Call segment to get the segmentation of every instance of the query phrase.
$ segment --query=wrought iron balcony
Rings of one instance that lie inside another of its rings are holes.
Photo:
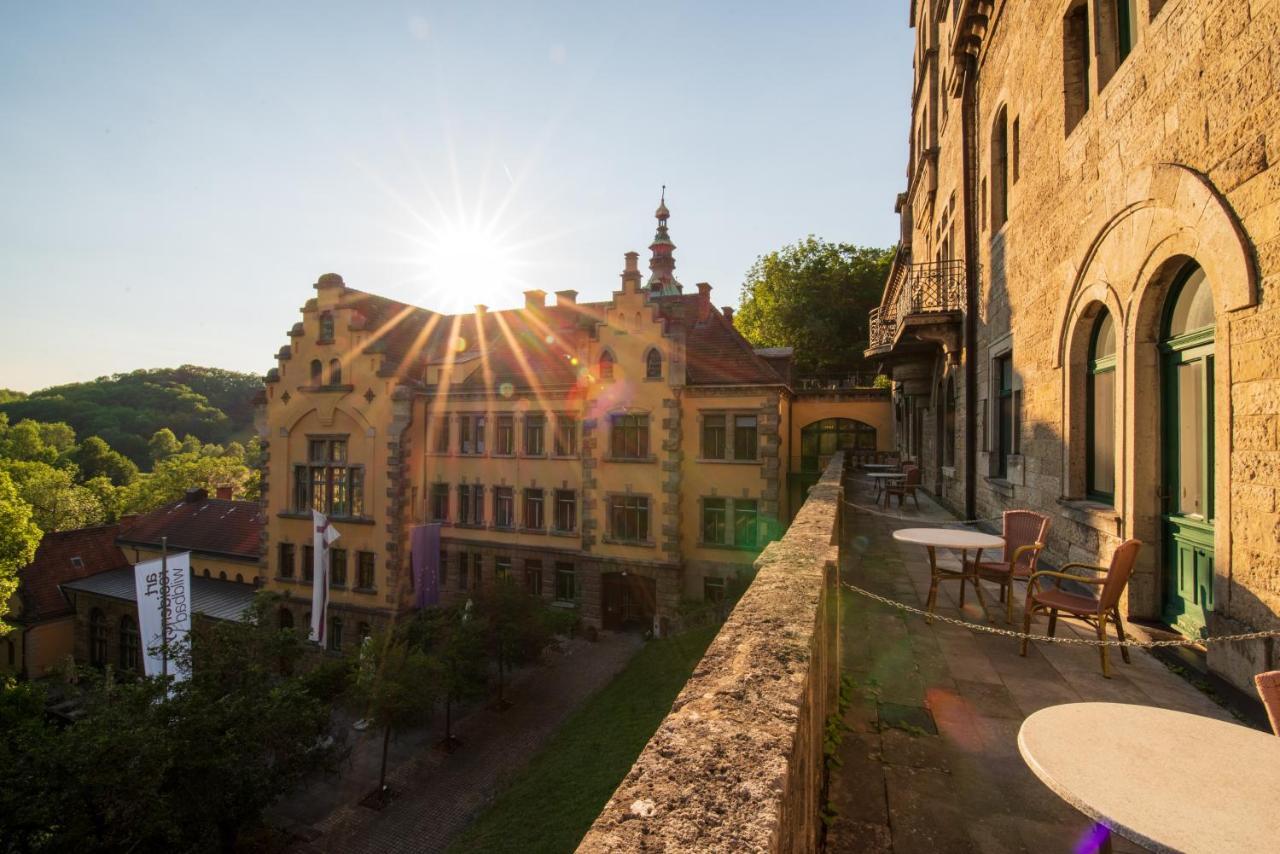
[[[905,326],[958,320],[964,309],[966,273],[966,265],[963,259],[909,264],[895,263],[886,286],[884,300],[880,306],[871,310],[869,320],[869,355],[886,352],[897,343]]]

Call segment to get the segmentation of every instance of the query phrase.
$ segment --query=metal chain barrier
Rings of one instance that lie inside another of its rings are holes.
[[[976,631],[1023,640],[1044,641],[1069,645],[1144,648],[1173,647],[1212,643],[1280,637],[1280,631],[1272,630],[1204,638],[1199,640],[1186,639],[1142,641],[1131,640],[1119,641],[1066,637],[1050,637],[1046,635],[1036,635],[930,613],[924,610],[880,595],[842,580],[842,586],[865,597],[903,611]]]
[[[971,520],[933,520],[917,516],[907,516],[881,511],[875,508],[853,502],[845,499],[843,504],[864,513],[903,522],[926,523],[933,527],[956,526],[974,526],[986,523],[1002,523],[1002,517],[995,517]]]

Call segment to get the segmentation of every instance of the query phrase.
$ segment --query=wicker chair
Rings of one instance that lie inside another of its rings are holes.
[[[903,505],[906,496],[910,495],[918,511],[920,507],[916,490],[921,487],[921,470],[917,465],[903,465],[904,480],[897,484],[891,484],[886,487],[886,496],[885,503],[887,508],[891,499],[895,494],[899,499],[899,508]]]
[[[1002,514],[1002,534],[1005,544],[1003,556],[997,560],[983,560],[976,565],[977,574],[980,578],[996,582],[1000,587],[1001,601],[1006,603],[1006,622],[1011,624],[1013,620],[1013,581],[1026,580],[1035,572],[1040,554],[1044,547],[1050,522],[1049,517],[1027,510],[1008,510]]]
[[[1260,673],[1253,678],[1258,692],[1266,709],[1273,732],[1280,737],[1280,670]]]
[[[1099,640],[1105,640],[1107,619],[1114,619],[1117,638],[1123,643],[1125,639],[1122,620],[1118,606],[1120,597],[1133,572],[1142,542],[1131,538],[1121,544],[1114,553],[1109,568],[1073,563],[1063,566],[1061,571],[1035,571],[1029,576],[1023,623],[1023,634],[1029,634],[1034,613],[1038,611],[1047,611],[1049,615],[1048,637],[1054,637],[1058,612],[1062,611],[1085,621],[1094,627]],[[1101,586],[1098,597],[1070,592],[1061,588],[1063,580]],[[1103,676],[1110,678],[1108,646],[1099,646]],[[1075,575],[1065,571],[1071,568],[1085,569],[1106,574],[1099,578],[1091,578]],[[1042,590],[1038,582],[1042,578],[1052,578],[1056,582],[1052,588]],[[1129,648],[1121,646],[1124,662],[1130,663]],[[1021,655],[1026,656],[1028,641],[1025,637],[1021,643]]]

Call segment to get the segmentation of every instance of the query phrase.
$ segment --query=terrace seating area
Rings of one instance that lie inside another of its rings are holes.
[[[1006,851],[1064,852],[1097,850],[1093,823],[1039,781],[1019,753],[1018,734],[1024,719],[1039,710],[1059,704],[1098,701],[1145,705],[1237,722],[1225,709],[1143,650],[1132,650],[1130,664],[1113,654],[1110,679],[1103,676],[1097,647],[1032,642],[1023,658],[1016,639],[978,632],[937,619],[926,620],[842,588],[840,665],[852,698],[842,717],[847,727],[831,777],[826,850],[867,852]],[[927,549],[893,539],[894,530],[955,524],[950,516],[922,493],[920,508],[876,505],[871,480],[856,472],[846,479],[840,554],[841,579],[886,597],[920,608],[925,608],[932,580]],[[972,592],[961,606],[962,585],[943,585],[938,590],[934,614],[986,624],[987,618]],[[1007,626],[1005,607],[991,607],[991,626],[1021,628],[1027,582],[1019,576],[1012,584],[1014,626]],[[1057,616],[1059,637],[1097,638],[1096,628],[1063,612]],[[999,601],[1001,579],[983,572],[985,600]],[[960,556],[937,549],[938,565],[960,574]],[[1115,835],[1114,851],[1144,851]],[[1046,633],[1047,616],[1039,613],[1032,622],[1033,632]],[[1115,773],[1159,774],[1159,769],[1115,769]]]

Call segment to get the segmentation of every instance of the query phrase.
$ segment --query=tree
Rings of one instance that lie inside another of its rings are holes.
[[[8,610],[8,604],[18,585],[17,571],[32,562],[43,533],[32,520],[32,509],[20,496],[17,488],[7,471],[0,469],[0,634],[6,633],[8,628],[2,620]]]
[[[148,442],[149,453],[153,464],[179,453],[181,446],[172,430],[166,427],[155,432]]]
[[[828,242],[812,236],[758,258],[746,275],[735,325],[753,345],[763,347],[795,347],[794,367],[797,375],[839,377],[867,367],[861,353],[867,343],[868,312],[878,304],[896,248],[883,249]]]
[[[210,457],[195,453],[182,453],[161,460],[150,474],[142,476],[127,488],[123,506],[127,512],[146,512],[182,498],[189,488],[205,488],[212,494],[218,486],[231,485],[235,496],[252,497],[256,492],[258,476],[237,459],[225,457]]]
[[[71,453],[71,457],[78,467],[83,482],[100,476],[107,477],[114,485],[123,486],[131,483],[138,477],[138,468],[131,460],[114,450],[100,437],[92,436],[86,439]]]
[[[451,753],[461,744],[452,734],[452,710],[455,703],[484,694],[487,680],[484,630],[469,601],[463,608],[432,608],[419,611],[412,620],[404,626],[405,637],[409,644],[431,655],[438,663],[436,674],[438,680],[437,695],[444,700],[445,732],[439,747]]]
[[[434,708],[440,683],[439,664],[420,649],[413,646],[404,638],[388,631],[365,639],[361,645],[358,664],[354,671],[355,677],[353,694],[363,717],[383,730],[383,739],[378,790],[369,796],[376,802],[384,803],[390,794],[386,782],[388,752],[392,731],[418,723]]]
[[[8,472],[23,499],[31,508],[33,522],[44,532],[69,530],[101,524],[106,520],[106,509],[93,491],[75,483],[71,473],[43,462],[0,460],[0,468]]]
[[[341,749],[332,741],[329,709],[306,692],[299,677],[280,677],[276,662],[301,655],[302,641],[292,632],[273,628],[271,597],[260,597],[244,622],[198,623],[189,644],[175,649],[175,659],[193,664],[190,679],[174,684],[158,678],[117,678],[113,672],[78,671],[64,688],[81,710],[75,721],[59,726],[47,722],[39,690],[11,684],[0,686],[0,811],[0,851],[158,851],[233,850],[242,831],[258,823],[264,809],[313,773],[333,768]]]
[[[497,663],[498,687],[497,705],[500,711],[510,706],[505,696],[505,674],[512,664],[525,662],[537,656],[546,645],[550,638],[546,622],[543,618],[541,600],[536,600],[508,575],[497,578],[493,587],[482,595],[479,601],[479,612],[485,629],[486,643],[489,653]]]
[[[52,448],[59,454],[69,452],[76,446],[76,433],[66,422],[54,422],[52,423],[39,423],[38,428],[42,442],[48,447]]]
[[[23,419],[6,430],[4,447],[0,449],[0,457],[15,460],[53,464],[58,459],[58,452],[56,448],[46,445],[41,434],[41,425],[30,419]]]

